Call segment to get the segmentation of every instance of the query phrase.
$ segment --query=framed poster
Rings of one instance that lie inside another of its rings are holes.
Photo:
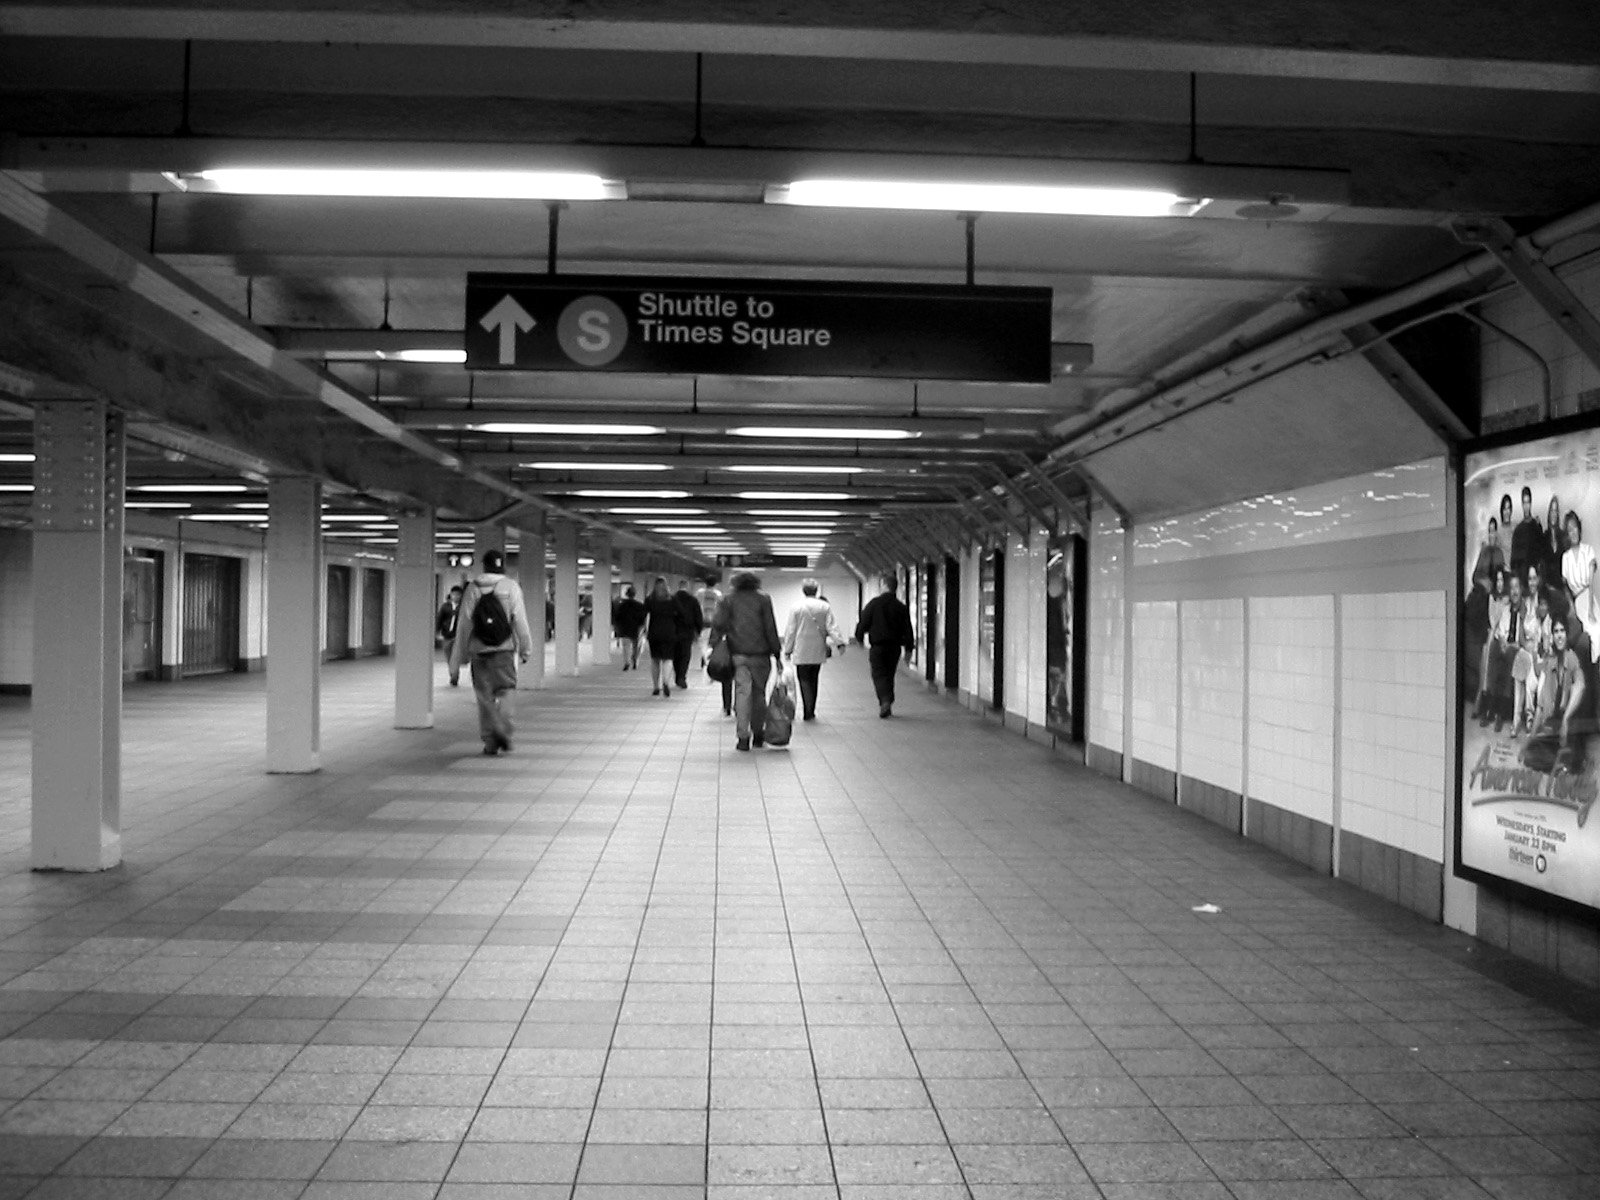
[[[1461,767],[1455,858],[1455,873],[1478,882],[1508,884],[1563,904],[1600,912],[1600,821],[1594,818],[1600,755],[1600,589],[1595,548],[1600,530],[1600,430],[1591,419],[1544,427],[1539,438],[1511,440],[1511,435],[1474,444],[1464,456],[1461,475],[1461,609],[1458,663]]]
[[[1084,659],[1080,642],[1086,627],[1082,608],[1081,583],[1085,577],[1086,546],[1083,538],[1069,533],[1053,533],[1048,540],[1046,563],[1045,628],[1046,674],[1045,723],[1056,735],[1075,742],[1083,740],[1083,713],[1085,688]]]

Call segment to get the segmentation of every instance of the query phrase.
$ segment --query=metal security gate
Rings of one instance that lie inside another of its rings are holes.
[[[181,675],[188,676],[236,671],[239,665],[240,600],[240,559],[229,557],[187,553],[184,557]]]
[[[380,569],[364,568],[362,572],[362,625],[360,650],[363,655],[377,655],[382,653],[384,648],[384,627],[386,592],[386,573]]]
[[[350,632],[351,572],[349,567],[330,564],[327,568],[325,604],[326,612],[324,660],[345,658],[351,655]]]
[[[123,601],[123,680],[159,679],[161,670],[161,625],[162,553],[149,550],[129,550],[124,558]]]

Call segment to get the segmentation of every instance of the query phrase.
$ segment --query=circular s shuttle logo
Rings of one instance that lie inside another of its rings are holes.
[[[558,320],[557,337],[562,350],[570,359],[581,366],[596,367],[607,365],[617,358],[625,347],[629,336],[628,322],[621,308],[609,298],[589,294],[572,301],[563,310]]]

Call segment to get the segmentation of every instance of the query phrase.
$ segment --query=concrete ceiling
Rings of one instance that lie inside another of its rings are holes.
[[[0,387],[14,400],[0,442],[26,444],[26,394],[91,389],[138,413],[139,451],[129,473],[313,471],[375,504],[435,503],[448,518],[479,518],[515,500],[698,558],[706,557],[574,491],[639,485],[638,474],[518,468],[519,461],[658,459],[672,469],[652,484],[686,491],[753,551],[764,548],[722,463],[754,452],[710,427],[636,440],[486,436],[447,419],[465,406],[649,416],[694,413],[981,419],[986,434],[931,432],[911,443],[780,442],[759,447],[780,462],[868,454],[887,468],[853,478],[829,547],[864,565],[920,528],[904,506],[938,518],[1010,478],[1035,508],[1084,497],[1083,467],[1132,516],[1167,513],[1400,461],[1444,445],[1382,372],[1348,363],[1336,373],[1280,362],[1271,385],[1172,423],[1151,417],[1165,387],[1470,257],[1450,228],[1458,215],[1500,215],[1527,229],[1600,199],[1600,26],[1587,3],[1544,3],[1535,14],[1479,3],[1301,5],[1263,0],[1015,4],[978,10],[916,0],[888,7],[756,0],[513,5],[447,1],[0,4]],[[479,372],[377,359],[391,329],[460,337],[467,271],[544,271],[553,236],[543,203],[226,196],[176,190],[161,174],[251,153],[344,160],[520,162],[590,156],[628,164],[629,200],[575,203],[561,212],[554,240],[559,272],[962,284],[967,274],[967,227],[955,214],[801,209],[761,203],[763,171],[829,154],[867,155],[929,173],[1063,170],[1079,159],[1176,165],[1249,181],[1194,217],[1155,220],[982,214],[973,229],[974,281],[1052,289],[1052,341],[1092,345],[1092,362],[1045,384]],[[773,490],[840,489],[803,472],[762,479]],[[1457,304],[1494,280],[1484,271],[1442,297]]]

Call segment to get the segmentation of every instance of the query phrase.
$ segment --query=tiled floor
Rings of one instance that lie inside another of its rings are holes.
[[[903,681],[894,720],[878,721],[860,653],[825,670],[820,721],[801,726],[792,749],[739,754],[710,688],[651,699],[646,676],[596,669],[525,696],[515,754],[479,756],[468,689],[439,688],[435,731],[392,730],[392,666],[384,660],[332,665],[324,674],[324,771],[304,778],[264,774],[262,679],[242,676],[128,689],[125,709],[125,867],[97,877],[27,871],[27,711],[16,700],[0,712],[0,1197],[636,1200],[1081,1200],[1600,1197],[1600,996],[1571,988],[1531,995],[1491,954],[1074,766]]]

